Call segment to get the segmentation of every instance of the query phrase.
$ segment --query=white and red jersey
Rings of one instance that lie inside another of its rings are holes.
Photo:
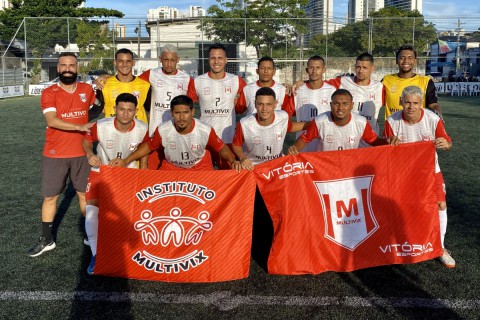
[[[301,122],[308,122],[315,118],[318,115],[330,110],[331,95],[335,92],[336,88],[328,83],[324,82],[321,88],[316,89],[312,89],[307,81],[304,85],[300,86],[297,90],[296,95],[291,97],[289,107],[286,111],[291,115],[296,115],[296,121]],[[307,144],[307,146],[301,151],[308,152],[317,151],[317,141],[314,140]],[[301,136],[303,132],[298,132],[295,137],[297,138]]]
[[[446,132],[443,122],[438,115],[428,109],[421,109],[422,114],[418,122],[413,124],[406,121],[403,116],[403,111],[396,112],[387,118],[385,125],[384,132],[385,137],[397,136],[400,141],[404,143],[423,141],[433,141],[437,138],[443,137],[451,143],[452,139]],[[440,168],[438,164],[438,158],[436,154],[436,167],[435,172],[439,172]]]
[[[286,133],[291,130],[292,124],[287,113],[281,110],[275,110],[274,120],[269,126],[263,126],[258,123],[257,116],[256,114],[250,115],[243,118],[240,121],[235,134],[233,145],[243,146],[243,152],[251,162],[255,165],[277,158],[283,155],[282,151]]]
[[[222,140],[218,137],[211,126],[198,120],[192,119],[192,129],[188,134],[182,134],[178,133],[172,120],[161,123],[158,127],[153,136],[149,141],[149,148],[153,151],[162,147],[164,151],[165,159],[167,163],[164,161],[160,169],[164,169],[175,170],[175,168],[193,169],[197,170],[202,169],[214,169],[209,157],[205,157],[207,146],[217,152],[223,148],[224,144]]]
[[[255,103],[255,99],[256,93],[261,87],[259,84],[259,80],[255,82],[251,83],[244,87],[240,95],[239,99],[237,103],[237,112],[242,113],[246,111],[248,115],[256,113]],[[277,103],[276,110],[282,110],[288,102],[289,97],[286,93],[286,87],[283,85],[274,81],[272,86],[269,87],[275,92]]]
[[[329,151],[354,149],[358,148],[361,140],[371,144],[377,139],[377,135],[372,129],[366,118],[355,113],[351,113],[350,118],[347,124],[343,126],[336,125],[333,120],[330,112],[325,112],[314,119],[306,131],[301,137],[307,143],[316,139],[318,140],[318,147],[317,151]]]
[[[201,113],[200,119],[213,127],[217,135],[226,143],[231,143],[234,135],[236,123],[235,106],[235,101],[236,97],[241,91],[245,85],[245,81],[238,76],[228,73],[221,79],[212,79],[208,73],[196,77],[194,81],[196,96],[199,102]]]
[[[101,159],[102,164],[107,165],[112,160],[116,158],[126,158],[137,149],[138,145],[144,141],[148,130],[148,125],[142,121],[135,119],[131,128],[128,132],[122,132],[116,129],[117,119],[112,117],[98,120],[91,129],[90,133],[85,134],[84,139],[90,142],[98,142],[96,150],[97,156]],[[138,168],[138,161],[133,161],[126,166],[130,168]],[[94,171],[99,169],[92,168]]]
[[[373,130],[379,135],[378,116],[380,108],[384,105],[385,99],[385,93],[383,85],[381,82],[371,79],[369,84],[364,86],[356,84],[354,80],[354,76],[342,76],[326,81],[337,88],[347,89],[353,95],[353,104],[354,106],[352,112],[358,113],[366,118],[369,122]]]
[[[154,69],[148,70],[141,74],[140,77],[150,83],[152,92],[151,99],[151,103],[149,119],[149,134],[151,137],[159,124],[168,120],[172,119],[170,105],[170,101],[175,97],[179,95],[185,95],[192,96],[192,92],[194,91],[194,83],[192,78],[185,72],[177,69],[175,74],[169,75],[165,74],[160,66],[159,67]]]
[[[84,124],[88,123],[88,111],[90,106],[92,106],[95,100],[95,94],[91,86],[85,83],[77,82],[74,92],[68,92],[62,88],[60,84],[55,84],[43,90],[41,97],[41,107],[44,115],[50,112],[56,112],[56,117],[65,122],[77,124]],[[70,158],[84,156],[85,154],[82,146],[83,132],[77,131],[69,131],[46,127],[45,142],[43,153],[44,156],[54,158]]]

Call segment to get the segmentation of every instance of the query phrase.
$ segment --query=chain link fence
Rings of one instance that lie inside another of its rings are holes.
[[[204,17],[198,18],[167,20],[113,19],[86,22],[76,18],[25,18],[15,31],[15,36],[9,40],[3,39],[0,82],[2,86],[14,84],[36,84],[56,79],[56,60],[60,51],[73,51],[79,55],[79,73],[85,81],[91,76],[103,72],[114,73],[114,52],[120,48],[128,48],[136,54],[135,75],[159,65],[158,56],[161,49],[167,43],[176,45],[180,58],[179,68],[185,70],[193,77],[208,71],[208,47],[214,42],[222,42],[227,48],[227,71],[243,76],[249,83],[257,78],[255,71],[259,57],[267,55],[275,59],[277,66],[276,80],[285,83],[291,83],[306,77],[305,68],[308,57],[317,54],[325,57],[327,69],[326,79],[342,74],[354,72],[355,57],[366,50],[375,56],[375,73],[373,77],[379,80],[386,74],[396,72],[394,49],[405,43],[416,45],[419,53],[416,73],[424,74],[430,59],[445,59],[445,53],[431,51],[431,44],[437,42],[439,35],[450,36],[452,42],[467,41],[466,34],[474,34],[471,38],[479,47],[480,37],[480,18],[444,19],[402,18],[379,19],[373,18],[354,24],[346,24],[340,19],[325,21],[321,19],[232,19],[226,20]],[[476,61],[469,59],[469,68],[480,63],[480,52]]]

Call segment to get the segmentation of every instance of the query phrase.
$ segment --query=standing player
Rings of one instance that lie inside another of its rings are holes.
[[[342,76],[326,81],[337,88],[347,89],[353,96],[354,109],[351,111],[358,113],[366,118],[377,135],[380,133],[378,123],[378,116],[380,108],[384,105],[384,90],[383,85],[381,82],[371,79],[371,76],[374,70],[374,59],[372,55],[366,52],[361,54],[356,58],[355,67],[355,76]]]
[[[276,110],[284,109],[288,103],[289,97],[286,93],[287,88],[283,85],[274,81],[273,78],[276,72],[276,69],[274,61],[271,57],[266,56],[259,59],[257,66],[256,72],[260,78],[255,82],[250,83],[241,91],[236,107],[237,113],[241,114],[247,111],[247,116],[256,112],[255,101],[256,93],[259,88],[266,87],[272,88],[276,95],[277,99],[277,105]]]
[[[186,95],[193,96],[194,86],[193,80],[186,72],[177,69],[179,58],[176,47],[170,44],[166,44],[162,49],[159,59],[161,63],[161,67],[145,71],[138,77],[150,83],[151,87],[151,100],[149,118],[149,135],[152,136],[159,124],[163,122],[171,119],[170,103],[173,97],[180,95]],[[149,169],[158,169],[160,163],[159,161],[162,156],[155,151],[148,156],[148,165]]]
[[[101,188],[98,180],[100,171],[100,166],[109,164],[110,160],[131,154],[137,147],[147,137],[148,126],[143,122],[134,118],[137,112],[137,101],[136,97],[129,93],[122,93],[116,97],[115,118],[105,118],[98,121],[91,129],[90,133],[85,135],[82,144],[88,159],[89,164],[92,166],[88,182],[86,197],[87,202],[85,227],[92,252],[92,259],[87,270],[88,274],[93,274],[96,257],[98,226],[98,219],[99,207],[98,194]],[[147,158],[143,157],[140,162],[140,168],[146,168]],[[98,142],[96,155],[93,151],[93,142]],[[128,167],[137,168],[137,161],[128,164]]]
[[[218,136],[230,147],[233,139],[236,124],[235,101],[245,85],[244,80],[238,76],[226,72],[225,67],[227,63],[226,48],[221,44],[215,44],[209,47],[209,61],[210,71],[195,78],[195,92],[194,100],[199,102],[201,113],[200,119],[207,124],[211,125]],[[219,169],[225,169],[230,168],[228,164],[221,160],[217,153],[212,153],[212,161],[217,164]]]
[[[296,89],[295,94],[291,96],[289,106],[285,109],[289,114],[291,116],[296,115],[296,121],[309,122],[318,115],[327,111],[330,109],[330,103],[332,94],[336,91],[335,87],[323,81],[323,75],[325,71],[325,62],[323,58],[319,56],[313,56],[308,59],[306,71],[308,74],[308,81],[306,81]],[[317,142],[316,140],[309,143],[306,147],[304,151],[310,152],[317,150]],[[297,133],[297,139],[301,134],[302,133]]]
[[[173,120],[164,122],[159,125],[152,138],[147,142],[142,143],[137,150],[124,159],[117,158],[110,161],[110,165],[115,166],[123,166],[148,154],[153,150],[162,149],[166,159],[162,163],[160,170],[177,170],[181,169],[198,170],[214,170],[209,157],[205,157],[207,149],[212,149],[228,162],[232,168],[238,171],[241,169],[240,162],[236,160],[234,155],[230,150],[216,134],[211,126],[193,118],[194,114],[193,101],[188,96],[183,95],[175,97],[171,102],[170,106]]]
[[[437,113],[441,118],[441,109],[438,100],[434,83],[430,77],[419,75],[414,73],[414,68],[416,64],[417,53],[411,45],[402,45],[396,53],[396,63],[398,66],[398,73],[385,76],[382,81],[386,91],[386,96],[385,103],[386,107],[385,112],[385,118],[402,109],[400,98],[404,88],[408,86],[419,86],[425,94],[425,98],[422,107],[426,107]]]
[[[437,149],[449,150],[452,146],[452,140],[446,132],[441,118],[431,111],[422,107],[424,98],[422,90],[417,86],[409,86],[402,90],[401,101],[403,110],[395,113],[388,118],[385,124],[384,135],[389,138],[394,135],[399,137],[401,143],[421,141],[433,141]],[[435,161],[435,167],[436,187],[438,199],[441,240],[443,250],[443,254],[439,258],[443,265],[449,268],[454,268],[456,264],[455,261],[444,247],[444,242],[447,226],[447,210],[445,188],[444,180],[438,164],[438,158],[436,154]]]
[[[85,193],[89,169],[88,161],[82,146],[83,132],[88,132],[93,124],[88,124],[88,109],[94,103],[95,95],[91,86],[87,84],[76,82],[78,66],[76,55],[70,52],[60,53],[57,64],[57,71],[61,82],[45,89],[41,96],[41,107],[47,123],[46,136],[42,159],[41,187],[43,196],[43,200],[41,212],[42,228],[42,234],[37,242],[28,252],[28,256],[35,257],[46,251],[53,250],[56,246],[52,231],[52,227],[59,195],[64,189],[68,177],[76,190],[82,215],[85,216]]]
[[[150,83],[133,75],[133,67],[135,63],[132,50],[121,48],[115,54],[115,65],[117,69],[117,75],[108,77],[102,88],[101,81],[96,82],[98,87],[97,96],[94,107],[89,112],[90,119],[96,118],[103,111],[106,117],[115,117],[115,100],[118,95],[125,92],[133,94],[138,100],[137,113],[136,118],[148,124],[146,111],[150,109],[149,95]]]
[[[292,122],[285,111],[276,109],[277,103],[275,93],[272,88],[264,87],[257,90],[255,99],[256,113],[242,118],[238,123],[233,141],[233,151],[240,160],[243,169],[253,170],[253,166],[282,156],[283,145],[287,132],[294,132],[304,130],[308,123],[296,122]]]
[[[353,108],[353,98],[349,91],[345,89],[338,89],[333,94],[331,98],[331,111],[323,113],[313,119],[307,130],[296,141],[294,145],[289,148],[289,154],[295,155],[306,146],[307,143],[315,139],[318,139],[318,151],[328,151],[354,149],[358,148],[361,140],[374,146],[390,144],[398,144],[396,137],[392,137],[387,140],[377,136],[366,119],[358,114],[351,112]]]

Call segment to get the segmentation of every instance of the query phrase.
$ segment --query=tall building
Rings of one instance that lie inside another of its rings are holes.
[[[317,34],[321,34],[325,35],[333,32],[333,0],[310,0],[305,8],[306,13],[308,18],[311,18],[309,26],[309,30],[305,36],[305,42],[308,44],[311,38]]]
[[[188,17],[199,17],[206,16],[206,10],[199,6],[190,6],[189,9],[189,13]]]
[[[12,6],[9,0],[0,0],[0,10],[2,10],[6,8],[11,8]]]
[[[167,6],[163,6],[155,9],[150,9],[148,10],[147,19],[149,21],[157,20],[175,19],[180,18],[180,14],[178,9],[174,8],[171,8]]]
[[[399,9],[406,10],[412,10],[410,11],[416,10],[420,13],[422,13],[422,0],[385,0],[385,7],[395,7]]]
[[[126,27],[125,25],[121,25],[117,23],[114,24],[115,36],[118,38],[122,38],[126,37]]]
[[[349,0],[348,5],[348,23],[352,23],[365,20],[370,16],[370,13],[378,10],[384,7],[384,0]]]

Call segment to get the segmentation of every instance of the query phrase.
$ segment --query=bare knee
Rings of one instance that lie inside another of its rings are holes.
[[[439,203],[438,201],[439,210],[442,211],[446,209],[447,207],[447,205],[445,201],[440,201]]]

